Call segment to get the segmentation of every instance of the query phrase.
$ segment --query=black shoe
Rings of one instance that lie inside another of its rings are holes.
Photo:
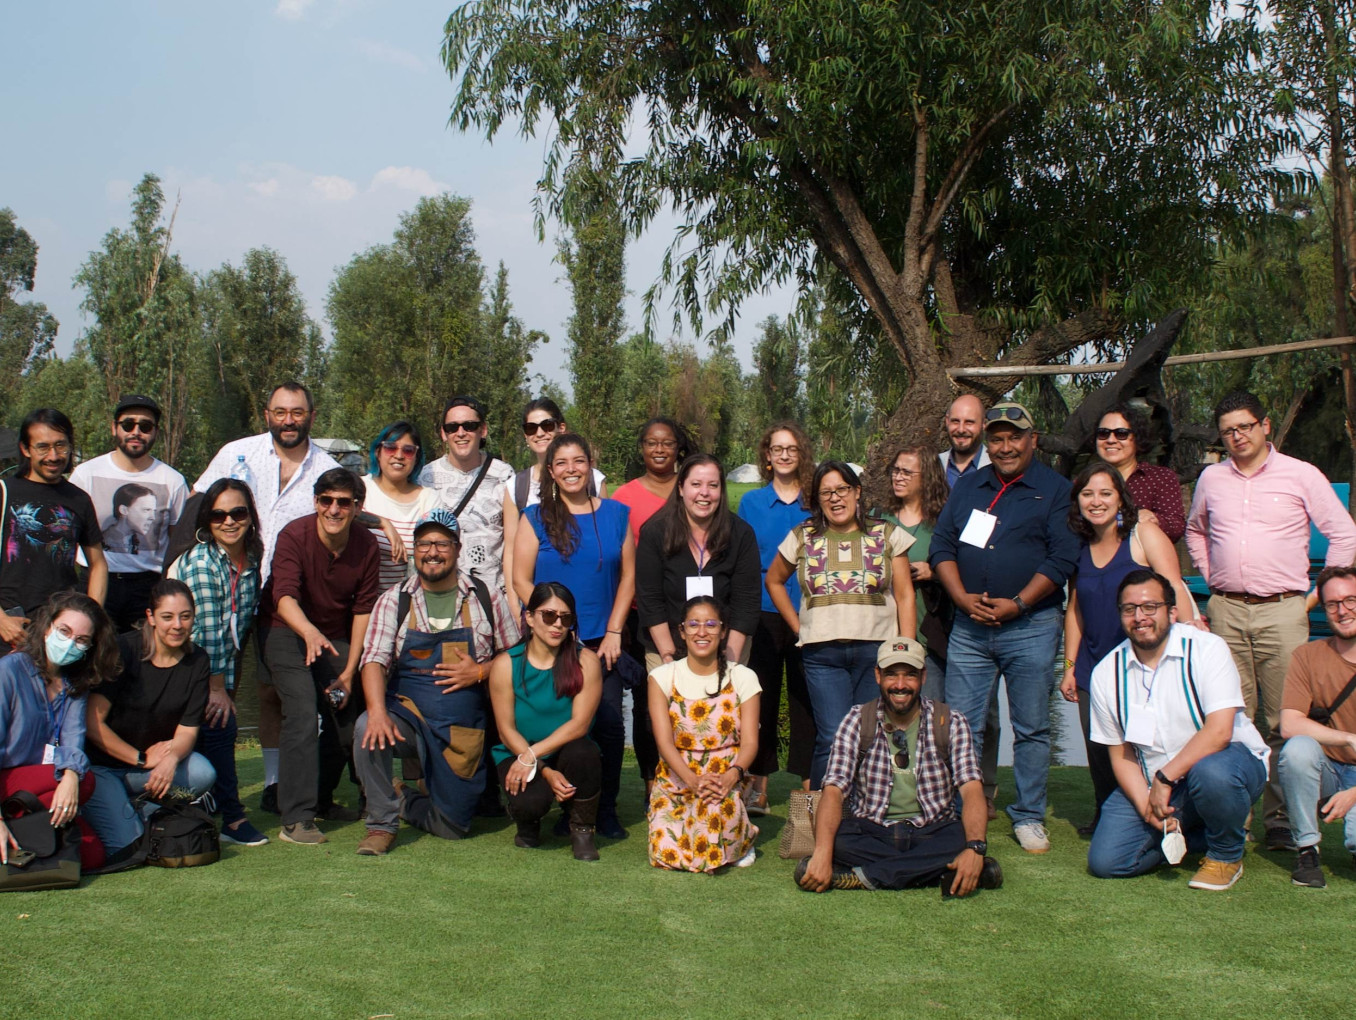
[[[1003,875],[1001,867],[994,857],[985,856],[977,888],[989,890],[1001,888],[1003,881]],[[955,877],[954,872],[949,871],[940,879],[941,899],[946,900],[960,897],[951,892]]]
[[[1305,847],[1300,849],[1292,873],[1292,884],[1297,886],[1320,889],[1327,887],[1320,863],[1320,855],[1318,845]]]
[[[832,873],[829,889],[854,890],[863,890],[869,888],[856,873],[853,869],[839,868],[835,866]],[[800,859],[793,874],[796,884],[800,886],[811,858],[807,856]]]
[[[620,823],[615,810],[599,809],[596,826],[597,834],[606,838],[617,840],[627,839],[629,833]]]
[[[538,848],[541,844],[540,819],[529,821],[520,821],[516,823],[517,829],[514,840],[514,846],[521,848]]]
[[[1296,851],[1298,848],[1294,841],[1290,828],[1280,826],[1266,828],[1265,837],[1265,848],[1269,851]]]
[[[275,783],[266,786],[261,794],[260,807],[263,811],[277,815],[281,813],[278,804],[278,785]]]
[[[559,837],[564,837],[569,835],[570,830],[568,809],[563,808],[552,830],[553,835]]]

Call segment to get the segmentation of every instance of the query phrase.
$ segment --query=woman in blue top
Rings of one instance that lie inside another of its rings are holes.
[[[489,693],[501,742],[490,751],[508,799],[508,812],[517,824],[516,847],[531,848],[540,846],[540,822],[555,801],[567,807],[573,855],[578,860],[598,860],[594,836],[601,776],[599,751],[587,735],[600,699],[602,683],[598,656],[580,645],[575,629],[575,599],[568,588],[556,582],[536,584],[525,604],[526,635],[521,643],[498,656],[490,666]]]
[[[94,784],[84,747],[87,692],[117,675],[120,661],[114,628],[99,604],[81,593],[59,592],[34,614],[23,645],[0,660],[0,796],[23,790],[31,791],[49,810],[53,827],[74,823],[79,806],[93,792]],[[103,864],[103,854],[96,841],[82,840],[82,864],[89,869]],[[12,852],[22,849],[0,819],[0,861],[7,863]]]
[[[540,582],[559,582],[569,589],[578,605],[578,635],[601,660],[603,693],[591,734],[604,755],[602,788],[597,817],[597,832],[609,838],[625,838],[628,832],[620,826],[616,808],[624,752],[623,673],[628,668],[641,672],[641,667],[622,651],[622,633],[635,591],[635,549],[629,525],[629,509],[617,501],[589,495],[593,466],[588,442],[574,433],[556,435],[545,451],[540,503],[526,507],[522,518],[530,526],[518,528],[514,545],[513,581],[517,595],[525,604]]]
[[[1176,589],[1178,606],[1195,606],[1182,580],[1173,544],[1156,524],[1142,519],[1120,473],[1109,464],[1095,459],[1076,476],[1073,483],[1068,527],[1083,541],[1064,619],[1065,673],[1059,689],[1066,701],[1077,702],[1093,786],[1097,812],[1092,823],[1079,829],[1082,834],[1092,833],[1102,804],[1118,788],[1107,747],[1090,740],[1090,700],[1088,686],[1094,666],[1126,638],[1115,594],[1122,579],[1132,570],[1149,567],[1168,579]]]
[[[789,729],[787,770],[800,776],[808,788],[815,734],[800,652],[793,634],[773,603],[765,585],[761,584],[761,613],[752,640],[749,665],[757,675],[762,690],[757,755],[750,770],[751,782],[746,794],[748,812],[754,816],[767,814],[767,777],[779,768],[778,725],[783,674],[786,680]],[[796,422],[783,421],[772,424],[762,435],[758,449],[758,469],[767,485],[742,496],[737,514],[752,527],[757,540],[763,581],[782,541],[791,530],[810,516],[807,494],[815,468],[808,436]],[[789,580],[786,590],[797,613],[800,607],[800,584]]]

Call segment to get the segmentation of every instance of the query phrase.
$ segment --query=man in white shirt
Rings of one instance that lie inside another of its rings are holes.
[[[1175,595],[1169,581],[1153,571],[1137,568],[1124,577],[1116,594],[1121,620],[1129,638],[1098,663],[1091,676],[1091,738],[1108,746],[1119,789],[1104,802],[1089,850],[1089,871],[1096,877],[1130,877],[1146,873],[1167,860],[1176,865],[1187,850],[1206,853],[1190,887],[1218,892],[1232,887],[1242,875],[1247,817],[1266,780],[1269,749],[1246,712],[1238,670],[1226,643],[1216,636],[1176,622]]]
[[[70,481],[89,495],[99,519],[109,574],[105,608],[119,632],[128,631],[145,616],[151,587],[160,579],[169,529],[179,520],[189,490],[181,473],[151,455],[163,414],[157,402],[149,396],[124,395],[115,406],[111,429],[116,448],[107,454],[81,462],[70,474]]]

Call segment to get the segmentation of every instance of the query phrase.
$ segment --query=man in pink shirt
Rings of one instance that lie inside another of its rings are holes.
[[[1258,724],[1272,751],[1263,807],[1267,849],[1295,849],[1278,777],[1277,758],[1282,742],[1279,721],[1284,681],[1292,652],[1309,640],[1307,610],[1310,524],[1316,526],[1329,542],[1326,566],[1350,566],[1356,558],[1356,525],[1324,476],[1314,465],[1280,453],[1267,441],[1272,427],[1256,395],[1238,391],[1223,398],[1214,411],[1219,432],[1231,458],[1205,469],[1198,480],[1187,523],[1185,540],[1192,560],[1207,581],[1212,592],[1208,608],[1211,629],[1226,640],[1239,669],[1247,712],[1256,719],[1259,699],[1265,720]]]

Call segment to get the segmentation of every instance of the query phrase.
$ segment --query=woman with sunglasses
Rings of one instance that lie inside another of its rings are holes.
[[[587,441],[575,434],[563,433],[551,440],[545,453],[545,482],[539,503],[527,507],[515,539],[514,587],[521,600],[528,601],[536,585],[546,581],[560,582],[572,592],[578,605],[578,632],[586,647],[594,651],[602,662],[602,698],[591,732],[602,753],[602,787],[596,830],[607,838],[622,839],[628,835],[617,818],[617,799],[624,753],[623,669],[641,672],[641,667],[622,651],[623,628],[635,591],[635,553],[628,523],[628,509],[618,502],[589,495],[592,461]]]
[[[490,669],[489,692],[500,739],[491,752],[508,799],[508,812],[518,826],[514,844],[525,849],[541,846],[540,822],[556,801],[568,812],[572,853],[577,860],[598,860],[594,835],[601,780],[601,762],[598,748],[587,736],[601,696],[601,667],[597,656],[577,641],[575,599],[568,588],[557,582],[543,582],[532,589],[525,606],[526,635],[521,643],[496,657]]]
[[[113,678],[118,673],[119,660],[115,629],[99,604],[81,593],[59,592],[34,612],[23,642],[13,652],[0,659],[0,801],[24,790],[34,795],[48,811],[54,828],[77,823],[77,810],[92,796],[95,780],[84,748],[88,692]],[[104,850],[81,819],[81,866],[94,869],[104,863]],[[22,848],[0,818],[0,862],[8,863]]]
[[[901,527],[867,515],[861,501],[861,483],[854,469],[845,462],[833,460],[820,463],[812,480],[813,516],[786,535],[766,576],[767,591],[800,645],[816,731],[810,788],[820,789],[834,734],[850,708],[879,696],[874,674],[878,645],[896,634],[916,637],[917,620],[908,554],[913,538]],[[798,576],[802,595],[800,611],[793,606],[784,586],[794,571]]]
[[[756,675],[750,668],[726,660],[723,647],[728,633],[721,608],[711,596],[700,595],[686,602],[679,630],[687,651],[684,658],[662,664],[650,673],[648,684],[650,718],[661,758],[649,806],[649,861],[654,867],[707,873],[726,865],[747,866],[754,863],[757,828],[751,823],[739,788],[757,755],[761,689]]]
[[[541,502],[541,487],[545,469],[547,448],[555,437],[570,432],[557,403],[550,398],[542,396],[528,403],[523,414],[523,431],[526,444],[536,459],[532,465],[517,472],[514,481],[514,502],[521,514],[527,507]],[[589,496],[607,497],[606,477],[594,466],[588,488]]]
[[[1107,746],[1091,741],[1089,682],[1093,667],[1124,640],[1126,631],[1115,595],[1122,579],[1132,571],[1147,566],[1169,580],[1177,591],[1177,606],[1195,606],[1182,580],[1176,550],[1160,528],[1140,514],[1120,472],[1110,464],[1094,460],[1074,478],[1068,516],[1069,528],[1081,539],[1081,549],[1069,596],[1064,625],[1065,659],[1060,691],[1066,701],[1077,703],[1094,791],[1096,814],[1092,822],[1078,829],[1081,834],[1092,834],[1103,803],[1118,787]]]
[[[1140,522],[1154,523],[1174,544],[1182,539],[1186,525],[1180,481],[1175,471],[1168,467],[1141,462],[1139,458],[1150,449],[1151,439],[1148,421],[1138,409],[1126,403],[1118,403],[1103,415],[1094,434],[1096,457],[1117,469],[1138,509]]]
[[[217,777],[211,791],[213,802],[222,817],[221,837],[225,842],[248,846],[266,845],[268,837],[250,823],[240,800],[235,755],[237,731],[235,689],[240,670],[242,648],[253,625],[259,598],[263,541],[251,489],[242,481],[226,477],[211,484],[201,501],[196,520],[196,543],[172,563],[166,575],[185,583],[196,607],[191,641],[209,657],[209,695],[195,749],[213,765]]]
[[[360,522],[368,525],[378,543],[380,556],[380,587],[384,590],[407,579],[414,524],[438,503],[435,489],[422,486],[416,481],[425,464],[422,440],[417,427],[402,419],[385,427],[369,446],[369,474]],[[389,526],[395,532],[399,542],[393,542],[386,530]]]

